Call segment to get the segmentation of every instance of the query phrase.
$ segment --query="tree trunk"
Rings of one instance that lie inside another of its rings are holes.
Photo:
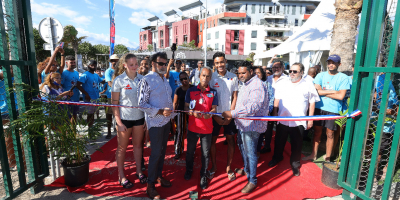
[[[336,5],[336,16],[334,24],[330,49],[330,55],[335,54],[339,55],[341,58],[341,65],[338,70],[347,74],[351,74],[352,69],[353,65],[353,61],[355,57],[354,49],[356,36],[358,34],[357,27],[359,23],[359,19],[358,15],[361,11],[362,5],[362,0],[336,0],[335,7]]]

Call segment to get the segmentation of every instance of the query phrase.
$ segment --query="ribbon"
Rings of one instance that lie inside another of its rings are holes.
[[[248,120],[269,121],[307,121],[330,120],[334,120],[344,118],[354,118],[362,114],[361,110],[356,110],[350,114],[344,115],[343,116],[339,115],[327,115],[305,116],[252,116],[237,118],[238,119]],[[50,100],[52,101],[41,99],[34,99],[36,100],[46,102],[48,103],[53,102],[60,104],[71,105],[93,106],[116,107],[132,108],[141,109],[156,109],[154,108],[147,108],[135,106],[130,106],[110,104],[96,103],[81,102],[67,101],[62,101]],[[223,114],[221,113],[216,113],[204,112],[196,111],[197,113],[206,114],[217,115],[221,116]],[[176,110],[172,111],[175,112],[182,112],[187,113],[190,111]]]

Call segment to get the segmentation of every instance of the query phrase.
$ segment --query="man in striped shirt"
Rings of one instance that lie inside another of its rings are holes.
[[[244,61],[239,64],[238,72],[240,81],[244,83],[242,87],[234,110],[222,112],[222,116],[227,119],[235,118],[235,124],[239,131],[237,138],[237,142],[243,158],[244,166],[244,173],[241,174],[247,174],[248,181],[247,185],[240,191],[243,193],[250,193],[256,188],[257,182],[256,172],[258,160],[257,155],[257,145],[260,134],[265,132],[267,128],[267,121],[237,119],[239,118],[251,116],[267,116],[269,110],[268,91],[267,87],[257,76],[253,75],[253,71],[251,68],[251,63],[247,61]]]

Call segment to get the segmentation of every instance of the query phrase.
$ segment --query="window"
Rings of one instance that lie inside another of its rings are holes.
[[[303,10],[303,6],[300,6],[300,14],[304,14]]]
[[[214,28],[216,26],[215,23],[215,18],[213,21],[214,24]]]
[[[203,35],[198,35],[198,43],[202,42],[201,41],[201,36]]]
[[[229,20],[229,24],[232,25],[239,25],[240,24],[240,20],[235,20],[231,19],[233,20]]]
[[[219,49],[218,50],[219,44],[217,42],[215,45],[215,49],[214,50],[218,51]]]
[[[299,26],[299,20],[297,19],[295,19],[295,26]]]
[[[265,3],[263,6],[263,13],[265,13]]]
[[[163,36],[163,30],[161,30],[160,33],[160,38],[164,37]]]
[[[284,9],[283,14],[287,13],[286,12],[286,5],[284,5]]]
[[[276,13],[280,13],[280,6],[277,6],[276,9]]]
[[[202,31],[202,24],[199,24],[199,29],[201,33]]]
[[[269,7],[269,13],[271,13],[272,15],[273,11],[273,7]]]
[[[290,12],[290,6],[288,4],[287,9],[287,13],[285,14],[289,14]]]
[[[251,17],[247,18],[247,21],[248,25],[251,25],[251,18],[249,18]]]
[[[255,14],[255,10],[256,4],[252,4],[252,12],[250,13]]]
[[[215,25],[218,26],[218,20],[217,18]]]
[[[251,36],[251,38],[257,38],[257,31],[252,31]]]
[[[292,15],[296,15],[296,5],[293,5],[292,8]]]
[[[215,9],[215,14],[218,14],[218,8]]]
[[[207,40],[210,40],[211,38],[211,33],[208,33],[207,36]]]
[[[161,39],[160,42],[160,48],[164,48],[164,40]]]
[[[259,5],[259,13],[261,13],[262,9],[262,5],[260,3]]]
[[[187,35],[184,35],[183,40],[184,43],[187,43],[188,38]]]
[[[248,4],[246,3],[245,9],[247,13],[248,6],[247,8]]]
[[[234,30],[234,41],[239,41],[239,30]]]
[[[144,41],[147,41],[147,34],[143,35],[144,37]]]
[[[225,51],[224,46],[223,44],[221,50],[224,51]]]
[[[251,43],[251,50],[256,50],[256,43]]]
[[[218,31],[216,32],[215,33],[215,39],[219,39],[219,31]]]
[[[142,34],[140,37],[140,41],[142,41]]]

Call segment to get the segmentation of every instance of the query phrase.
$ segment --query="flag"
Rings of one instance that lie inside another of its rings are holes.
[[[114,10],[115,6],[115,0],[109,0],[110,4],[110,9],[109,13],[110,17],[110,49],[109,53],[110,57],[114,54],[115,34],[115,23],[114,18],[115,14]]]

